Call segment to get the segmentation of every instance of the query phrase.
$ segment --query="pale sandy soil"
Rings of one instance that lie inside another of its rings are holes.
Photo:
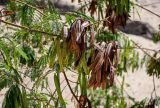
[[[125,76],[125,89],[129,95],[136,99],[138,102],[146,97],[150,98],[152,92],[154,87],[153,84],[153,77],[149,77],[146,73],[146,68],[144,67],[137,70],[133,73],[130,70],[129,72],[124,74]],[[137,8],[135,7],[139,13],[140,15],[140,19],[139,17],[136,13],[136,9],[133,15],[131,12],[131,20],[135,21],[139,21],[143,23],[138,26],[132,26],[128,29],[134,31],[135,34],[135,32],[139,32],[143,31],[142,27],[140,27],[144,24],[145,26],[146,24],[149,29],[149,30],[154,31],[158,30],[160,22],[160,18],[140,8]],[[160,43],[156,44],[151,41],[153,40],[150,40],[150,35],[146,34],[140,35],[127,34],[129,37],[143,47],[153,49],[160,49]],[[138,0],[139,3],[143,5],[147,5],[145,6],[148,10],[149,9],[160,15],[160,0]],[[68,99],[66,100],[69,104],[68,103],[67,108],[70,108],[74,106],[73,102],[70,102],[69,100],[72,96],[67,86],[66,89],[63,93],[63,96]],[[160,79],[155,78],[156,91],[158,96],[160,96]],[[76,79],[76,75],[70,72],[68,72],[67,75],[69,78],[70,79],[74,80]],[[50,80],[49,84],[51,85],[51,89],[54,91],[53,75],[50,75]],[[4,90],[0,92],[0,107],[4,96],[5,90]],[[71,4],[67,2],[67,0],[60,0],[60,4],[61,3],[66,5]],[[118,83],[117,79],[121,82],[121,78],[117,78],[116,77],[116,82]],[[64,81],[62,87],[63,85],[62,89],[66,84],[66,82]],[[140,53],[141,57],[143,57],[143,53],[141,51]],[[64,78],[62,74],[61,80],[62,82]],[[71,84],[72,87],[76,86],[74,85],[76,84]],[[136,30],[137,27],[139,27],[139,31]],[[152,4],[153,5],[148,5],[148,4]],[[145,32],[148,33],[148,31]],[[129,103],[130,105],[130,102]]]
[[[153,84],[153,77],[149,77],[146,73],[146,68],[144,67],[137,70],[137,71],[133,73],[130,70],[129,72],[125,74],[125,82],[131,86],[126,87],[126,91],[133,97],[137,100],[139,101],[145,98],[146,97],[150,98],[152,92],[154,87]],[[139,17],[136,13],[136,11],[135,10],[135,15],[131,14],[131,19],[135,21],[140,21],[144,23],[149,23],[147,24],[151,26],[151,28],[155,29],[155,31],[159,29],[160,19],[160,18],[150,13],[145,10],[138,8],[137,9],[140,15],[140,19]],[[140,35],[142,36],[134,35],[129,35],[129,37],[143,47],[157,50],[160,49],[160,43],[154,44],[151,40],[147,38],[147,35]],[[160,15],[160,1],[158,0],[138,0],[139,3],[143,5],[147,5],[144,7]],[[157,95],[160,96],[160,79],[155,78],[155,84]],[[140,53],[141,56],[143,56],[143,53]],[[134,27],[131,27],[131,29],[134,29]],[[152,4],[153,5],[148,5],[148,4]]]

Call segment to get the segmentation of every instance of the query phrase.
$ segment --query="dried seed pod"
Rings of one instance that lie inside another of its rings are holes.
[[[96,11],[97,0],[96,2],[96,0],[92,0],[91,4],[88,10],[90,11],[92,16],[93,16]]]
[[[78,65],[81,58],[83,51],[84,53],[85,47],[85,39],[86,31],[87,27],[91,24],[87,21],[85,21],[81,19],[77,19],[71,26],[66,40],[67,40],[67,44],[70,51],[74,54],[75,54],[76,58],[75,66],[76,64],[76,66]]]
[[[117,47],[118,49],[117,44],[118,46],[117,42],[113,41],[114,42],[105,43],[103,42],[95,46],[99,46],[95,49],[91,62],[90,69],[91,73],[91,77],[90,77],[88,86],[91,87],[95,88],[94,89],[98,87],[101,87],[103,89],[107,89],[105,88],[109,85],[113,85],[115,72],[116,68],[118,62],[117,55]],[[115,63],[116,65],[112,65],[114,64],[114,60],[115,58]],[[106,78],[109,77],[109,80]]]
[[[83,96],[82,94],[79,98],[79,105],[78,103],[77,108],[92,108],[90,100],[86,97],[88,96]]]
[[[121,13],[123,14],[117,14],[115,9],[110,6],[107,6],[106,13],[106,14],[105,18],[108,18],[108,21],[104,21],[103,24],[104,28],[106,26],[108,26],[108,29],[112,31],[112,33],[115,33],[117,31],[115,29],[119,26],[123,26],[123,28],[126,24],[127,18],[128,20],[129,14],[126,12]]]

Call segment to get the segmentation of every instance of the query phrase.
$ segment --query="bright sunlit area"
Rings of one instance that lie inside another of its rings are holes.
[[[160,0],[0,0],[0,108],[160,108]]]

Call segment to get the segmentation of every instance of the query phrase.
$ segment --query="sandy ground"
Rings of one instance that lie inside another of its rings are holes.
[[[146,73],[146,68],[144,67],[137,70],[137,71],[133,73],[130,70],[129,72],[125,74],[125,82],[131,86],[126,87],[126,91],[133,97],[137,100],[139,101],[145,98],[146,97],[150,97],[154,87],[153,84],[153,77],[149,77]],[[143,25],[144,23],[144,25],[149,28],[145,30],[148,31],[157,31],[159,28],[160,22],[160,18],[148,12],[147,11],[140,8],[136,8],[135,6],[135,11],[136,9],[137,9],[140,15],[140,19],[139,16],[136,14],[136,10],[135,12],[135,14],[131,14],[131,20],[143,22],[140,24]],[[130,33],[129,37],[143,47],[147,48],[156,49],[154,50],[160,49],[160,43],[154,44],[150,38],[151,38],[147,31],[146,34],[140,35],[131,35]],[[160,15],[160,1],[158,0],[138,0],[138,4],[139,3],[142,5],[144,5],[144,7]],[[160,96],[160,79],[155,78],[155,84],[157,95]],[[134,31],[135,28],[131,26],[131,28],[134,32],[138,32],[136,30]],[[143,53],[140,53],[141,56],[143,56]],[[140,25],[135,26],[137,27],[140,26]]]
[[[151,36],[151,32],[159,30],[160,18],[140,8],[135,7],[135,11],[133,12],[132,10],[131,15],[131,20],[134,21],[139,21],[138,25],[132,26],[133,25],[128,25],[128,30],[130,34],[127,34],[129,37],[143,47],[147,48],[156,49],[160,49],[160,43],[156,44],[151,41],[153,40],[150,40]],[[130,70],[129,72],[124,74],[125,76],[125,89],[129,95],[136,99],[138,101],[142,100],[143,99],[146,97],[150,97],[154,87],[153,84],[153,77],[149,77],[146,73],[146,68],[144,67],[137,70],[133,73]],[[145,8],[149,9],[160,15],[160,1],[158,0],[137,0],[138,2],[139,3],[145,6]],[[160,96],[160,79],[155,78],[155,84],[157,95]],[[68,91],[68,87],[66,87],[66,89],[63,93],[64,97],[65,97],[68,99],[70,99],[72,97],[69,90]],[[5,90],[2,90],[0,93],[0,107],[3,99]],[[69,77],[69,79],[73,79],[74,80],[76,79],[74,74],[72,73],[67,73],[67,74]],[[67,2],[67,0],[61,0],[58,2],[66,5],[71,4]],[[74,103],[67,105],[67,108],[69,108],[73,107]],[[53,81],[50,81],[51,88],[54,88],[54,85]],[[137,12],[137,10],[140,15],[140,19],[139,17],[136,12]],[[140,52],[141,57],[144,55],[142,54],[144,53]],[[67,84],[64,82],[63,86],[65,86]],[[121,78],[117,78],[118,80],[121,81]],[[135,35],[135,33],[139,33],[139,35]],[[143,29],[144,27],[144,26],[148,29]],[[141,34],[141,32],[146,32],[143,34]],[[61,80],[63,81],[63,74]],[[72,85],[73,88],[74,86],[74,84],[70,84]],[[67,102],[71,103],[69,102],[67,99]],[[138,26],[138,30],[137,28]]]

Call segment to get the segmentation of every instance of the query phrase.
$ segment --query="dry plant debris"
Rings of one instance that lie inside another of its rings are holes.
[[[102,89],[106,89],[107,86],[112,85],[113,85],[114,77],[116,69],[118,62],[118,52],[117,47],[118,49],[118,43],[115,41],[113,41],[108,43],[102,42],[97,45],[100,47],[95,48],[94,51],[93,57],[92,57],[90,66],[91,76],[89,80],[89,84],[88,85],[89,87],[93,87],[94,89],[98,87],[101,87]]]
[[[77,59],[75,65],[77,66],[81,58],[82,54],[85,50],[85,39],[87,27],[89,27],[90,23],[87,21],[85,21],[81,19],[77,19],[71,26],[69,31],[68,33],[67,40],[67,44],[70,51],[74,54],[75,54],[75,55]]]

